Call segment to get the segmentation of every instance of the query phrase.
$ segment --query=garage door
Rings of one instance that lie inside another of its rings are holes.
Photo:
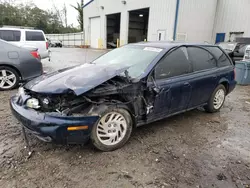
[[[91,18],[90,21],[91,27],[90,31],[91,39],[91,47],[94,48],[98,48],[98,41],[100,38],[100,17],[95,17],[97,18]]]

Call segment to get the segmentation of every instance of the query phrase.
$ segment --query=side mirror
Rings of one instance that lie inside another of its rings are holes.
[[[161,90],[157,87],[154,87],[152,88],[155,93],[158,94],[159,94]]]
[[[150,86],[152,87],[150,87],[152,90],[153,91],[157,94],[161,93],[160,92],[160,90],[155,81],[153,74],[152,74],[149,79],[151,83],[152,81],[153,85]]]

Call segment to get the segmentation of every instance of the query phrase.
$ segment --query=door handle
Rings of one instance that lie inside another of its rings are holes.
[[[186,86],[190,86],[189,82],[186,82],[182,85]]]

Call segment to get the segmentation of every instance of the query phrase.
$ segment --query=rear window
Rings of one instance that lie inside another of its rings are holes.
[[[231,65],[231,63],[229,59],[222,50],[221,50],[217,47],[207,47],[207,48],[216,58],[218,62],[218,67],[223,67]]]
[[[28,31],[24,32],[26,33],[26,41],[45,41],[45,40],[44,36],[42,32],[32,31]]]
[[[0,30],[0,39],[10,42],[16,42],[20,41],[21,33],[20,31],[10,30]]]

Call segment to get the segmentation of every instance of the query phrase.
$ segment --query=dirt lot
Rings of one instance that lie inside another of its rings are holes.
[[[10,96],[16,93],[16,91],[4,92],[0,93],[0,174],[0,187],[6,188],[21,187],[30,188],[43,187],[50,188],[74,187],[78,188],[89,187],[155,187],[206,188],[217,187],[219,188],[250,187],[250,86],[238,86],[234,92],[228,96],[225,104],[220,113],[212,114],[207,114],[200,109],[189,112],[136,129],[129,142],[122,149],[108,153],[102,153],[95,150],[90,145],[82,146],[62,146],[51,144],[46,144],[32,137],[32,145],[34,152],[31,158],[27,159],[27,151],[24,147],[23,138],[20,125],[11,114],[8,102]]]

